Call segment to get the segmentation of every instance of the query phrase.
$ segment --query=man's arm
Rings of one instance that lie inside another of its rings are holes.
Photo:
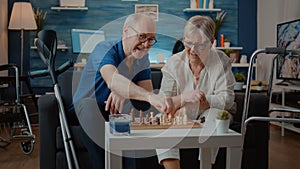
[[[152,105],[158,109],[164,112],[166,107],[165,103],[164,98],[158,96],[153,93],[152,92],[152,88],[153,88],[150,80],[140,81],[139,85],[143,86],[141,87],[135,84],[120,74],[115,66],[108,64],[109,65],[104,65],[100,70],[100,72],[102,76],[108,87],[111,91],[116,93],[122,97],[129,99],[139,100],[148,102]]]
[[[147,90],[148,91],[153,92],[153,88],[152,81],[150,80],[143,80],[138,82],[137,81],[137,85]]]

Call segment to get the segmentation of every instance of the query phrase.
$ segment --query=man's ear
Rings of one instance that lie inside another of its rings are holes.
[[[123,34],[127,33],[128,29],[128,26],[124,26],[123,29]]]

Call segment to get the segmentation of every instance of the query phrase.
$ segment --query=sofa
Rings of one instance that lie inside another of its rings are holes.
[[[59,123],[57,103],[54,95],[43,95],[38,99],[39,119],[40,153],[40,169],[63,169],[67,168],[67,165]],[[251,122],[248,126],[243,153],[242,166],[243,169],[268,169],[268,156],[269,124],[265,122]],[[67,117],[72,135],[75,148],[80,167],[84,169],[88,169],[92,168],[87,151],[84,146],[81,139],[80,129],[75,117],[71,115]],[[66,107],[71,104],[72,98],[72,88],[75,89],[81,73],[74,71],[67,71],[60,76],[59,80],[59,84],[64,104]],[[251,93],[249,116],[268,116],[269,99],[266,93]],[[198,153],[198,149],[186,149],[181,151],[181,163],[183,169],[188,169],[199,168]],[[237,113],[233,115],[234,121],[230,128],[236,131],[240,132],[244,96],[244,92],[235,92],[235,100],[237,104]],[[163,168],[157,161],[157,156],[145,158],[136,159],[136,168],[141,169]],[[218,169],[225,168],[226,153],[226,149],[220,149],[216,162],[213,166],[213,168]],[[158,70],[152,70],[152,81],[155,88],[160,88],[161,72]]]

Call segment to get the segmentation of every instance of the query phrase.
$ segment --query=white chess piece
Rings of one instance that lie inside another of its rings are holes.
[[[143,122],[142,111],[140,109],[139,114],[140,124],[144,123]]]
[[[160,125],[164,125],[164,115],[162,114],[160,114]]]
[[[186,112],[184,112],[182,122],[183,120],[183,125],[187,125],[187,116]]]
[[[174,123],[175,121],[177,125],[180,125],[180,115],[177,115],[175,118]]]
[[[150,121],[153,125],[154,123],[154,121],[153,112],[150,112]]]
[[[172,123],[172,117],[170,113],[168,116],[168,122],[171,123]]]
[[[135,118],[134,109],[132,108],[130,112],[131,120],[131,122],[135,122]]]

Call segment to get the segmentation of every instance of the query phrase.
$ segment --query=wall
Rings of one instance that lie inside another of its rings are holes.
[[[257,17],[258,23],[258,48],[272,47],[276,47],[276,24],[300,18],[300,9],[299,11],[300,1],[298,0],[284,0],[286,1],[278,0],[260,0],[258,3],[258,19]],[[272,61],[272,55],[266,55],[262,54],[262,56],[258,58],[259,68],[259,74],[258,79],[268,79],[270,75],[270,68]]]
[[[59,6],[59,0],[49,0],[45,1],[33,0],[31,2],[34,8],[39,8],[48,11],[45,29],[53,29],[57,31],[58,39],[63,41],[68,46],[72,46],[71,31],[72,28],[85,29],[97,29],[101,28],[105,30],[107,37],[107,39],[116,37],[120,35],[124,17],[134,12],[134,4],[158,4],[160,13],[158,23],[158,34],[157,36],[158,42],[154,47],[171,51],[175,40],[182,36],[182,30],[185,20],[196,14],[204,15],[208,15],[214,18],[216,13],[205,12],[203,13],[184,13],[183,9],[189,7],[189,0],[181,1],[177,1],[175,6],[173,0],[166,0],[162,1],[156,0],[141,0],[134,2],[127,2],[119,0],[86,0],[86,6],[90,9],[86,11],[54,11],[49,9],[53,6]],[[256,40],[250,37],[256,37],[256,19],[255,15],[249,15],[249,13],[242,12],[237,8],[246,9],[250,9],[250,14],[255,13],[256,15],[256,8],[248,8],[249,4],[253,4],[253,0],[229,0],[225,1],[219,0],[215,0],[215,7],[226,11],[227,13],[224,24],[220,30],[225,36],[231,38],[233,46],[241,46],[245,49],[240,53],[249,55],[253,50],[251,46],[256,45]],[[26,37],[27,45],[24,53],[30,52],[30,67],[26,70],[36,70],[44,67],[36,51],[32,50],[26,51],[33,42],[34,33],[32,30],[30,33],[30,37]],[[9,31],[9,52],[13,55],[19,55],[16,49],[18,46],[18,32]],[[71,49],[64,52],[58,50],[57,57],[57,66],[69,59],[77,58],[79,54],[73,54]],[[52,85],[49,78],[40,78],[32,80],[32,84],[36,90],[40,87],[49,87]],[[9,13],[12,7],[12,0],[9,0]],[[254,31],[246,32],[246,30],[253,27],[255,27]],[[251,21],[251,25],[247,25],[247,21]],[[9,60],[17,62],[17,58]],[[244,38],[246,34],[248,37]]]
[[[159,21],[157,22],[158,30],[157,38],[159,42],[153,47],[171,51],[175,41],[181,37],[184,24],[187,19],[196,14],[207,15],[215,17],[216,13],[211,13],[207,12],[203,13],[184,13],[182,9],[189,7],[189,1],[177,1],[175,6],[170,4],[175,2],[174,1],[168,0],[163,1],[155,0],[150,1],[144,0],[140,0],[136,2],[127,2],[119,0],[112,0],[108,1],[104,0],[87,0],[86,5],[89,9],[86,11],[57,11],[49,10],[51,6],[58,6],[58,0],[49,0],[46,2],[35,0],[31,0],[32,4],[34,8],[39,8],[48,11],[45,29],[53,29],[57,31],[58,40],[63,40],[67,46],[72,46],[71,31],[72,28],[83,29],[92,29],[96,30],[101,29],[105,31],[106,39],[110,39],[119,38],[121,35],[123,22],[126,16],[134,12],[134,4],[159,4]],[[220,31],[227,37],[229,37],[232,41],[233,46],[238,46],[238,9],[237,11],[238,4],[237,0],[231,0],[227,1],[215,0],[215,5],[217,8],[221,8],[227,12],[224,24]],[[77,58],[79,54],[73,54],[71,48],[67,51],[63,52],[59,51],[57,57],[58,65],[70,58]],[[31,70],[40,69],[41,65],[42,65],[34,51],[31,51]],[[46,78],[43,80],[32,80],[32,86],[43,86],[48,83]]]

